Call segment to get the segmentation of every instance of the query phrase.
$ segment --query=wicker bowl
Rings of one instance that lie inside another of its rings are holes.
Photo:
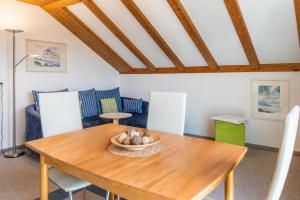
[[[116,146],[127,149],[127,150],[132,151],[137,151],[142,150],[148,147],[158,144],[160,141],[160,137],[158,136],[152,136],[153,138],[153,142],[148,144],[140,145],[126,145],[119,143],[118,139],[120,134],[118,135],[117,135],[111,138],[111,143],[115,145]]]

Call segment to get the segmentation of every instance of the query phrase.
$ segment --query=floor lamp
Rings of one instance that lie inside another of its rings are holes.
[[[16,33],[20,33],[23,32],[22,30],[8,29],[3,30],[10,33],[12,33],[13,37],[13,64],[12,62],[13,70],[13,95],[12,99],[13,105],[13,145],[12,149],[9,150],[4,152],[4,157],[7,158],[15,158],[23,155],[24,154],[24,150],[22,149],[17,149],[16,146],[16,102],[15,98],[16,94],[16,88],[15,84],[16,78],[16,67],[26,59],[26,58],[31,57],[36,57],[39,55],[27,55],[20,60],[20,61],[16,63],[15,55],[16,45],[15,37]]]

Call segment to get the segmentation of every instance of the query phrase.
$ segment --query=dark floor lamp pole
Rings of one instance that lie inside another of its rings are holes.
[[[16,71],[15,50],[15,34],[23,32],[22,30],[6,29],[5,30],[5,31],[13,34],[13,64],[12,62],[13,70],[13,93],[12,97],[13,105],[13,146],[11,150],[7,151],[4,153],[4,157],[9,158],[15,158],[20,156],[24,154],[24,153],[23,149],[18,149],[17,151],[16,144],[16,102],[15,97],[16,93],[15,78]]]
[[[15,34],[23,32],[22,30],[9,29],[5,29],[5,31],[13,34],[13,64],[12,62],[13,70],[13,94],[12,98],[13,106],[13,147],[9,151],[5,151],[4,153],[4,157],[9,158],[15,158],[23,155],[24,154],[24,150],[22,149],[17,149],[16,146],[16,98],[16,84],[15,86],[16,78],[16,67],[23,61],[27,58],[31,56],[37,56],[35,55],[27,55],[20,60],[20,61],[16,63],[15,55],[16,53],[16,47]]]

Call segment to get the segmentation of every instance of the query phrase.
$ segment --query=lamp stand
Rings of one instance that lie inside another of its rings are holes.
[[[22,149],[17,149],[16,144],[16,102],[15,98],[16,94],[16,88],[15,84],[16,78],[16,69],[15,50],[15,34],[23,32],[22,30],[6,29],[5,30],[5,31],[13,34],[13,98],[13,121],[13,147],[9,150],[4,152],[4,157],[7,158],[15,158],[24,155],[24,150]]]

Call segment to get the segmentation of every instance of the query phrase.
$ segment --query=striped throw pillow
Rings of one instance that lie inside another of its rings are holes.
[[[124,97],[123,102],[123,112],[136,113],[142,113],[142,101],[143,103],[142,99],[125,99]]]
[[[122,104],[120,94],[119,87],[114,89],[109,90],[105,90],[99,91],[101,90],[96,90],[96,98],[98,103],[99,101],[98,106],[98,107],[101,112],[101,107],[100,103],[101,99],[104,99],[115,98],[117,105],[118,112],[122,112]]]
[[[89,90],[84,91],[80,91],[78,92],[79,96],[79,100],[83,103],[81,103],[82,114],[84,118],[99,115],[100,113],[97,104],[95,92],[95,89],[91,89]]]
[[[39,93],[46,93],[61,92],[68,92],[68,88],[66,88],[61,90],[55,91],[40,91],[32,90],[32,93],[35,105],[36,111],[39,111]]]

